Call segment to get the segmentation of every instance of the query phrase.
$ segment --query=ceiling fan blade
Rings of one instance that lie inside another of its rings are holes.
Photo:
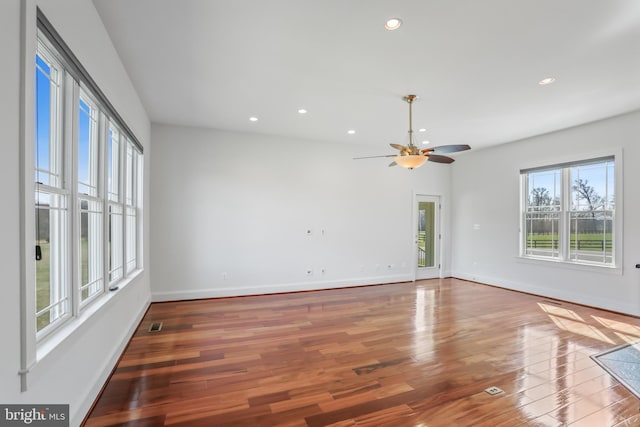
[[[394,154],[389,154],[391,155],[384,155],[372,156],[358,157],[352,159],[354,160],[366,159],[377,158],[382,158],[395,157],[398,155]]]
[[[398,144],[391,143],[390,146],[402,152],[408,152],[412,151],[408,147]]]
[[[397,165],[398,164],[394,161],[392,162],[388,165],[388,167],[392,167]]]
[[[446,145],[423,149],[422,151],[426,153],[426,151],[438,154],[445,153],[451,153],[463,151],[468,150],[471,148],[469,145],[463,144],[456,145]]]
[[[434,154],[428,154],[428,161],[439,163],[443,163],[448,164],[453,163],[455,160],[453,158],[446,156]]]

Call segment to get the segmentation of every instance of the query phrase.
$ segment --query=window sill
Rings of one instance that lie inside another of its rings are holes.
[[[517,256],[515,261],[526,264],[547,266],[556,268],[576,270],[577,271],[599,273],[609,275],[623,275],[623,270],[621,266],[598,265],[594,264],[570,261],[556,260],[538,257],[524,256]]]
[[[106,306],[116,297],[118,293],[136,279],[142,273],[143,269],[138,269],[125,279],[117,283],[118,289],[113,291],[106,291],[106,293],[82,310],[78,317],[68,320],[65,325],[45,338],[37,345],[36,356],[36,361],[34,365],[39,363],[55,350],[59,346],[70,337],[79,329],[96,313],[100,311]],[[30,369],[34,368],[31,365]]]

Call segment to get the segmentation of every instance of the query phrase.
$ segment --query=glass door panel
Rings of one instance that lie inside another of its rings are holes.
[[[416,254],[417,258],[416,262],[417,270],[416,279],[439,277],[439,231],[438,227],[439,197],[418,195],[416,199],[417,215],[416,237],[415,241],[416,245]]]

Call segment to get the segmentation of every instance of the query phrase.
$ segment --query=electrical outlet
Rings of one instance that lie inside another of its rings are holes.
[[[221,276],[223,280],[227,280],[228,276],[226,272],[222,272],[224,273],[221,273]]]
[[[322,268],[321,270],[321,274],[323,274],[323,276],[326,272],[325,268]]]
[[[309,276],[313,275],[313,271],[312,269],[308,269],[307,271],[306,269],[306,275]]]

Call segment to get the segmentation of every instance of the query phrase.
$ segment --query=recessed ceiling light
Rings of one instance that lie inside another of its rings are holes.
[[[548,77],[543,79],[538,82],[539,85],[547,85],[552,83],[555,82],[556,79],[553,77]]]
[[[305,109],[299,109],[298,112],[300,114],[306,114],[307,112],[307,110]]]
[[[258,118],[256,117],[250,117],[249,120],[253,122],[259,121],[258,120]]]
[[[399,18],[392,18],[388,20],[387,20],[385,24],[385,28],[390,31],[396,30],[397,29],[401,26],[402,22]]]
[[[426,140],[422,141],[423,146],[424,145],[426,145],[430,144],[430,141],[429,140]]]
[[[355,134],[357,132],[354,130],[348,130],[347,133],[351,135]]]
[[[427,130],[425,128],[421,128],[417,131],[421,132],[425,132]]]

